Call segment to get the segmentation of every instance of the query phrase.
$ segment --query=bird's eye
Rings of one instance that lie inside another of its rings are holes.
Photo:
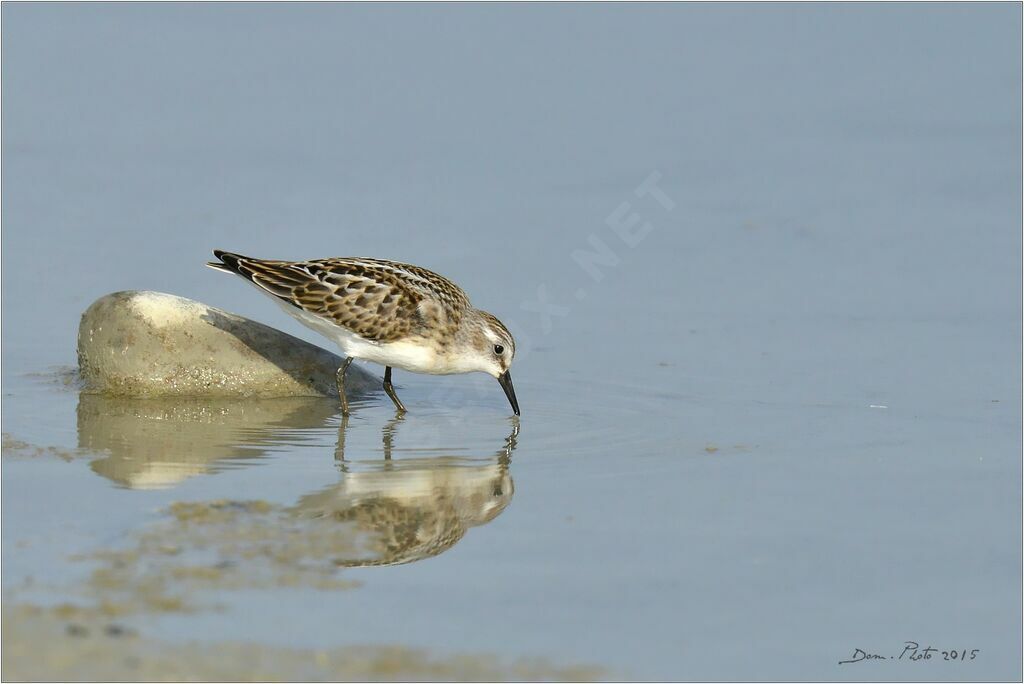
[[[503,346],[499,344],[500,345],[494,345],[493,349],[495,354],[499,356],[503,354],[504,350]]]

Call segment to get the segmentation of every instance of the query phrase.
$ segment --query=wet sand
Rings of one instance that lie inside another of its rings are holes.
[[[148,638],[102,614],[64,609],[47,609],[29,605],[4,605],[2,675],[5,681],[451,681],[593,681],[608,677],[600,668],[581,666],[558,666],[542,661],[506,661],[491,655],[436,656],[424,651],[396,646],[364,646],[317,650],[284,648],[261,644],[226,642],[178,644]]]

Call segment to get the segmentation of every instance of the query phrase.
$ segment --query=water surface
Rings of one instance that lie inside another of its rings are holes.
[[[204,6],[4,5],[3,58],[3,584],[6,600],[44,605],[120,602],[119,620],[149,637],[175,642],[231,640],[305,649],[377,644],[598,666],[627,677],[699,679],[1012,679],[1021,677],[1021,204],[1020,7],[1012,5],[878,6]],[[116,289],[154,289],[199,299],[322,343],[238,280],[201,267],[214,247],[276,259],[363,255],[409,260],[450,276],[517,333],[516,386],[524,416],[512,421],[501,389],[490,378],[394,376],[409,415],[397,422],[384,394],[362,400],[345,423],[330,400],[132,402],[79,394],[72,376],[78,316],[94,299]],[[943,649],[980,649],[976,660],[839,664],[857,649],[899,656],[907,639]]]

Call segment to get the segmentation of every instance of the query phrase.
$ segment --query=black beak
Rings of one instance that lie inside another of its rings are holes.
[[[506,395],[516,416],[520,416],[520,411],[514,390],[510,373],[508,370],[496,378],[498,381]]]

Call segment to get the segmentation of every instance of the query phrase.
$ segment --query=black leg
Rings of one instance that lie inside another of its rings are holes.
[[[396,413],[395,417],[388,421],[382,430],[382,437],[384,452],[384,457],[385,461],[391,461],[392,457],[393,438],[397,425],[403,421],[404,419],[401,413]]]
[[[338,369],[336,377],[339,396],[341,402],[342,416],[349,416],[349,409],[344,384],[345,375],[349,366],[353,360],[352,356],[345,359],[345,360],[342,366]]]
[[[343,413],[338,432],[338,439],[335,451],[335,460],[342,462],[345,462],[344,452],[345,454],[345,436],[348,426],[349,416],[344,414]]]
[[[383,388],[393,402],[399,414],[405,413],[406,409],[395,393],[391,380],[392,367],[386,366],[383,383]]]

